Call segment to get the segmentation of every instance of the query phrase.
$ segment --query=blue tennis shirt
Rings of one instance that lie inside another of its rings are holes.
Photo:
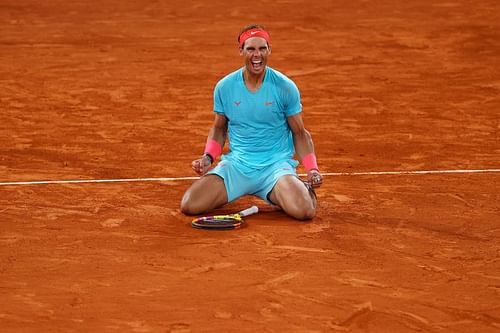
[[[228,134],[230,146],[230,152],[222,157],[222,160],[229,159],[236,162],[241,166],[252,169],[260,169],[280,161],[292,159],[295,152],[291,130],[287,122],[287,117],[300,113],[302,109],[299,90],[294,82],[278,71],[266,66],[265,77],[259,90],[255,92],[248,90],[243,80],[243,68],[229,74],[219,81],[214,90],[214,112],[225,116],[228,120]]]

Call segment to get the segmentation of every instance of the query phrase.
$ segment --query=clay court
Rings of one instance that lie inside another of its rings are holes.
[[[0,328],[1,332],[500,332],[500,4],[495,0],[330,1],[266,0],[254,1],[68,1],[3,0],[0,6]],[[256,204],[261,212],[248,218],[243,228],[226,232],[191,229],[191,218],[179,213],[180,198],[195,176],[189,163],[201,154],[212,119],[212,91],[219,78],[243,65],[235,42],[241,26],[255,22],[265,24],[271,33],[273,50],[268,64],[292,78],[301,90],[304,123],[313,136],[325,184],[317,191],[319,202],[317,217],[309,222],[296,221],[258,199],[246,196],[216,212],[231,213]]]

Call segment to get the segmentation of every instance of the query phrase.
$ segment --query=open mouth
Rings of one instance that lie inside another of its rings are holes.
[[[252,68],[255,70],[260,70],[262,68],[263,64],[261,60],[253,60],[252,62],[251,60]]]

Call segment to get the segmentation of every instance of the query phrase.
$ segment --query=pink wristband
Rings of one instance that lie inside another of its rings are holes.
[[[314,153],[310,153],[303,157],[302,162],[306,170],[306,171],[315,170],[319,170],[315,154]]]
[[[213,159],[214,162],[222,153],[222,148],[220,144],[216,141],[212,139],[213,140],[207,140],[207,142],[205,148],[205,153],[210,155]]]

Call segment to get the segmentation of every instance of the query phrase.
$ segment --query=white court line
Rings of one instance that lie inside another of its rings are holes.
[[[94,183],[105,183],[128,182],[146,182],[169,181],[174,181],[195,180],[200,178],[198,177],[169,177],[165,178],[135,178],[113,179],[92,179],[70,180],[55,180],[33,181],[0,182],[0,186],[31,185],[63,184]],[[352,176],[375,175],[404,175],[427,174],[448,174],[471,173],[499,173],[500,169],[478,169],[474,170],[433,170],[411,171],[397,171],[363,172],[338,172],[322,173],[323,176]],[[299,174],[299,176],[306,176],[306,174]]]

